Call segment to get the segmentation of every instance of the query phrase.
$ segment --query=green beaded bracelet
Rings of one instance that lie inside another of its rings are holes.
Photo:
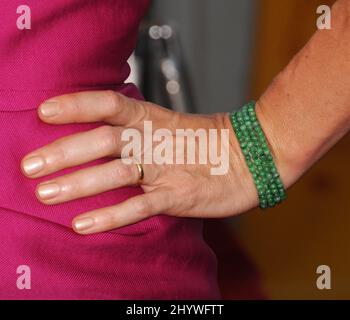
[[[230,115],[232,125],[249,169],[253,177],[258,194],[260,207],[264,209],[267,208],[272,207],[286,199],[286,192],[275,164],[272,156],[264,133],[257,118],[255,110],[255,102],[253,101],[243,107],[241,110],[233,112]]]

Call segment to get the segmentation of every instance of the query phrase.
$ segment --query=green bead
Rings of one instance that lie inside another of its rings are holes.
[[[276,204],[277,203],[273,200],[268,200],[268,206],[270,207],[274,207]]]
[[[260,166],[261,164],[261,160],[257,159],[254,161],[254,162],[256,166]]]
[[[284,186],[281,180],[280,179],[277,183],[277,186],[282,189],[284,189]]]
[[[250,115],[250,118],[253,123],[253,127],[255,128],[259,126],[258,120],[257,119],[255,115]]]
[[[240,129],[242,132],[245,138],[250,140],[250,134],[249,130],[245,127],[245,129],[244,130]]]
[[[280,196],[282,200],[283,201],[287,199],[287,195],[284,191],[283,195]]]
[[[265,190],[261,190],[259,191],[258,191],[260,199],[265,200],[267,200],[267,198]]]
[[[255,108],[255,103],[256,102],[252,101],[247,104],[248,108],[248,110],[254,110]]]
[[[263,149],[260,147],[258,147],[256,152],[259,156],[260,155],[263,153]]]
[[[268,207],[268,204],[266,200],[262,200],[261,202],[260,200],[260,208],[265,209]]]
[[[263,186],[266,185],[266,180],[264,176],[263,175],[259,175],[258,178],[258,179],[262,186],[263,184]]]
[[[282,199],[280,198],[282,197],[277,196],[276,195],[274,199],[276,203],[280,203]]]
[[[267,172],[266,177],[270,182],[272,180],[273,176],[269,173],[268,174]]]
[[[249,150],[247,148],[243,148],[242,151],[244,155],[249,155]]]
[[[242,118],[241,117],[237,112],[234,116],[234,120],[235,119],[237,123],[241,123]]]
[[[278,188],[277,193],[281,196],[285,193],[284,189],[279,189]]]
[[[258,182],[256,186],[256,187],[258,191],[262,191],[264,189],[262,184],[259,182]]]
[[[274,180],[281,178],[279,177],[281,176],[277,173],[274,173],[273,176]]]
[[[271,173],[274,174],[278,174],[278,173],[277,169],[273,166],[271,168]]]
[[[239,121],[237,119],[233,118],[232,120],[232,124],[233,123],[235,128],[237,128],[239,125]]]
[[[253,142],[249,141],[251,142],[248,142],[247,146],[249,147],[247,148],[252,148],[254,146]]]

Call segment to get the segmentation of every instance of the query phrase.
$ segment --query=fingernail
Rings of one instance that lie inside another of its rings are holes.
[[[58,104],[57,102],[52,100],[53,101],[48,100],[50,101],[47,101],[40,106],[40,110],[41,114],[45,117],[51,117],[55,116],[59,113],[60,109]]]
[[[60,192],[60,187],[58,184],[54,183],[50,183],[48,184],[39,186],[37,191],[40,198],[44,200],[51,199],[57,196]]]
[[[44,167],[44,165],[45,163],[43,158],[39,157],[33,157],[23,161],[23,168],[24,172],[28,175],[32,175],[36,174],[41,171]]]
[[[78,231],[84,231],[91,228],[94,224],[94,219],[92,218],[82,218],[77,220],[73,223],[74,229]]]

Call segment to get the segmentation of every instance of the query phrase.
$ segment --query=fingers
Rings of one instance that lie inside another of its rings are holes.
[[[122,148],[122,142],[121,140],[122,128],[117,127],[103,126],[96,129],[86,132],[76,134],[59,139],[52,143],[25,156],[21,163],[21,167],[23,172],[27,177],[36,178],[44,176],[63,169],[75,166],[108,156],[118,156]]]
[[[140,174],[136,164],[126,164],[121,160],[115,160],[104,164],[80,170],[75,172],[41,184],[37,188],[36,193],[38,200],[45,204],[56,204],[90,196],[125,186],[136,185],[140,178]],[[144,182],[152,176],[151,171],[152,170],[151,166],[147,166],[147,176],[144,177]]]
[[[139,121],[146,120],[148,110],[145,108],[143,103],[134,99],[128,98],[120,94],[113,91],[90,91],[64,95],[53,98],[43,103],[38,110],[39,117],[45,122],[53,124],[82,123],[104,121],[114,125],[127,126],[131,126]]]
[[[155,191],[131,198],[117,205],[89,212],[75,218],[72,223],[73,228],[75,232],[85,235],[107,231],[139,222],[152,216],[168,210],[171,206],[170,202],[172,198],[170,193],[164,189],[159,189]]]

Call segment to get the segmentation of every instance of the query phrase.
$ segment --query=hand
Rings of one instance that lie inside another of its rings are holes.
[[[120,158],[128,142],[121,138],[126,129],[136,129],[145,139],[144,125],[146,121],[151,121],[153,129],[147,136],[153,135],[158,129],[168,129],[171,134],[171,139],[175,138],[176,129],[202,129],[206,134],[211,129],[218,129],[218,146],[220,146],[220,131],[225,129],[229,132],[227,150],[223,151],[228,157],[227,173],[213,176],[211,163],[208,156],[207,164],[187,164],[187,149],[200,150],[199,142],[196,138],[194,146],[187,145],[181,154],[185,156],[185,164],[176,164],[169,161],[165,164],[143,164],[144,178],[140,185],[145,193],[113,206],[84,213],[75,218],[72,223],[73,228],[77,233],[84,234],[98,233],[132,224],[160,213],[181,217],[215,218],[232,216],[255,207],[258,201],[254,184],[233,131],[227,114],[217,114],[209,116],[181,114],[152,104],[128,98],[112,91],[96,91],[64,95],[51,99],[40,106],[38,112],[40,119],[49,124],[56,125],[72,123],[105,122],[106,125],[93,130],[64,137],[25,156],[21,164],[22,171],[29,178],[36,178],[98,159],[109,156],[116,159],[101,165],[93,166],[70,173],[38,185],[36,192],[37,199],[45,204],[57,204],[98,194],[113,189],[137,184],[140,178],[138,167],[135,163],[128,163]],[[160,145],[160,141],[153,142],[152,149]],[[142,156],[148,151],[143,149]],[[208,148],[213,146],[206,142]]]

